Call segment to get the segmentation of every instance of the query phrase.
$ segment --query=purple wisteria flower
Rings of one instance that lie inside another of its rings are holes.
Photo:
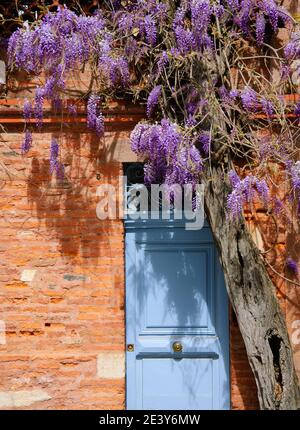
[[[53,173],[57,168],[58,162],[59,164],[58,158],[59,150],[59,146],[57,140],[58,139],[53,138],[51,142],[50,151],[50,172]]]
[[[156,23],[154,18],[150,15],[146,15],[144,22],[146,36],[146,40],[148,44],[153,45],[156,43],[157,34]]]
[[[230,170],[228,174],[229,179],[231,184],[233,188],[236,188],[240,183],[240,179],[236,172],[234,170]]]
[[[131,148],[136,154],[141,155],[148,155],[149,146],[148,143],[148,133],[151,127],[150,124],[139,122],[135,127],[131,133],[130,138]]]
[[[282,212],[284,207],[283,204],[283,203],[279,198],[275,197],[273,205],[273,207],[275,215],[279,216]]]
[[[44,89],[41,87],[40,87],[36,89],[34,107],[34,116],[36,120],[36,126],[39,128],[41,128],[43,123],[43,113],[44,93]]]
[[[229,7],[232,13],[234,23],[239,26],[245,36],[253,40],[253,24],[255,21],[255,34],[258,45],[262,44],[264,39],[266,26],[267,22],[271,24],[271,27],[274,33],[278,31],[278,24],[279,16],[285,23],[288,19],[274,0],[226,0]]]
[[[293,32],[291,39],[287,45],[286,46],[284,50],[285,57],[290,60],[292,60],[299,57],[300,55],[300,33],[298,32],[294,33]]]
[[[74,104],[68,104],[67,108],[70,115],[71,115],[75,117],[77,114],[77,106]]]
[[[30,149],[32,146],[32,133],[27,129],[25,133],[21,148],[21,151],[22,155],[26,154]]]
[[[112,37],[105,27],[105,20],[100,11],[91,16],[78,15],[66,7],[58,7],[57,13],[48,12],[42,19],[31,26],[27,25],[13,33],[8,44],[8,51],[9,63],[11,67],[17,67],[31,73],[39,74],[43,70],[45,77],[45,85],[36,89],[33,111],[37,127],[41,128],[43,120],[43,103],[47,98],[57,109],[61,108],[62,99],[61,94],[65,88],[65,79],[67,74],[82,67],[82,64],[96,57],[100,59],[102,69],[106,71],[108,79],[111,85],[118,85],[127,86],[129,79],[128,63],[125,58],[121,56],[112,55],[111,41]],[[98,133],[102,132],[103,119],[99,112],[94,122],[94,127]],[[28,122],[31,116],[29,103],[25,103],[24,108],[24,118]],[[150,36],[150,21],[149,23],[149,37],[154,37],[153,30]]]
[[[261,200],[265,205],[267,205],[269,201],[270,195],[269,189],[265,180],[260,180],[254,177],[253,184],[252,186],[256,187],[256,189],[257,193]]]
[[[262,97],[261,102],[263,112],[269,117],[273,115],[275,110],[273,105],[271,101],[266,99],[267,98]]]
[[[231,170],[228,174],[232,187],[232,192],[228,195],[227,202],[227,207],[229,212],[229,216],[234,219],[242,215],[243,210],[243,206],[246,202],[252,204],[256,196],[266,205],[269,203],[270,197],[269,189],[265,180],[259,180],[256,176],[252,175],[247,176],[241,180],[235,172]]]
[[[280,68],[280,76],[282,81],[284,81],[288,79],[291,73],[291,66],[288,64],[283,64]]]
[[[257,109],[258,101],[256,93],[252,88],[248,87],[245,87],[241,92],[241,97],[243,108],[248,112],[255,112]]]
[[[295,275],[298,276],[299,272],[299,268],[297,262],[293,259],[290,257],[289,256],[286,260],[286,265],[287,269]]]
[[[264,15],[262,13],[258,13],[256,16],[256,39],[257,43],[259,46],[263,44],[265,35],[266,23]]]
[[[259,159],[262,161],[266,161],[272,152],[271,149],[272,149],[270,136],[266,135],[267,136],[261,136],[261,139],[260,137],[258,147]]]
[[[95,130],[98,136],[102,136],[104,133],[104,118],[99,106],[101,100],[99,96],[95,94],[91,94],[88,100],[87,107],[87,127],[91,129]]]
[[[50,171],[51,175],[54,171],[58,180],[63,180],[65,176],[65,170],[64,165],[60,162],[58,158],[59,154],[59,146],[58,142],[56,138],[52,138],[50,149]]]
[[[234,18],[235,22],[239,25],[241,29],[246,36],[250,36],[251,35],[250,26],[249,24],[252,12],[253,4],[252,5],[252,0],[241,0],[240,3],[239,9],[239,13],[234,16]]]
[[[206,46],[208,42],[208,28],[211,21],[211,15],[213,11],[210,5],[210,0],[192,0],[190,5],[191,13],[191,20],[193,31],[194,38],[198,49],[199,49],[203,46]]]
[[[202,131],[199,136],[199,141],[201,149],[205,155],[208,155],[210,151],[211,143],[211,137],[209,132],[203,131]]]
[[[228,5],[230,9],[233,13],[239,10],[240,6],[240,0],[226,0]]]
[[[224,6],[218,2],[218,3],[213,5],[212,8],[212,14],[217,16],[221,22],[223,18],[224,18],[226,14]]]
[[[201,95],[198,89],[193,86],[189,88],[187,94],[185,104],[185,109],[187,114],[187,118],[186,123],[190,125],[188,126],[192,126],[197,123],[196,119],[196,115],[200,113],[201,113],[201,111],[207,103],[207,100],[201,98]]]
[[[169,61],[168,55],[166,51],[163,51],[157,63],[157,74],[160,75],[165,67],[168,65]]]
[[[298,161],[290,168],[291,174],[291,179],[293,190],[296,191],[300,192],[300,161]]]
[[[187,9],[186,5],[182,4],[181,6],[177,8],[174,15],[173,24],[173,29],[178,28],[176,27],[181,26],[184,21],[187,10]]]
[[[136,126],[131,134],[131,149],[139,155],[148,156],[148,161],[145,167],[145,182],[148,184],[152,183],[183,184],[187,183],[194,184],[198,183],[199,175],[202,170],[202,159],[199,151],[188,137],[184,136],[182,129],[176,124],[171,122],[167,119],[162,119],[160,123],[151,125],[146,123],[141,122]]]
[[[186,54],[196,49],[196,42],[193,33],[189,30],[185,29],[183,26],[179,25],[174,30],[176,38],[177,46],[181,54]]]
[[[32,103],[27,99],[25,99],[24,104],[23,110],[23,114],[25,121],[25,122],[29,122],[32,116],[33,111],[32,107]]]
[[[98,66],[99,68],[99,72],[102,73],[106,81],[106,85],[109,87],[115,86],[124,87],[128,86],[130,74],[129,73],[129,68],[127,60],[123,56],[116,57],[112,56],[110,51],[110,47],[105,50],[105,51],[99,58],[99,62]]]
[[[117,24],[120,30],[121,30],[126,34],[128,34],[130,31],[131,33],[134,26],[134,19],[133,15],[125,11],[119,15],[117,20]]]
[[[237,218],[242,215],[243,209],[243,205],[244,201],[243,197],[240,193],[235,190],[236,191],[231,192],[228,197],[227,200],[227,206],[229,213],[230,217],[234,219]]]
[[[177,154],[176,161],[174,164],[168,166],[168,168],[165,180],[166,184],[177,184],[181,185],[188,184],[196,185],[199,181],[199,176],[202,170],[203,164],[201,156],[197,148],[193,145],[188,145],[180,148]]]
[[[102,113],[103,112],[99,112],[99,113],[96,119],[95,125],[95,129],[96,133],[99,137],[103,136],[104,132],[104,117]]]
[[[58,162],[55,169],[57,179],[61,180],[60,181],[64,180],[65,176],[65,168],[63,164],[59,162]]]
[[[294,113],[297,115],[300,115],[300,102],[299,102],[295,105],[294,109]]]
[[[231,90],[230,89],[229,96],[231,99],[231,100],[235,100],[239,95],[239,91],[235,89]]]
[[[260,7],[263,12],[267,15],[269,19],[274,31],[276,31],[278,27],[278,22],[279,12],[278,7],[275,1],[273,0],[261,0],[260,3]]]
[[[189,114],[187,118],[185,120],[185,127],[188,128],[192,128],[196,126],[197,125],[197,121],[193,115]]]
[[[148,97],[147,104],[147,110],[146,108],[148,118],[149,118],[153,115],[154,111],[158,104],[162,89],[161,85],[157,85],[159,86],[154,87],[150,93]]]
[[[203,49],[211,49],[212,45],[212,40],[208,33],[208,29],[211,21],[211,17],[213,10],[210,5],[209,0],[191,0],[189,7],[185,3],[184,6],[177,9],[173,21],[173,27],[176,38],[177,47],[182,55],[186,55],[192,51],[200,51]],[[187,28],[184,24],[185,20],[184,21],[185,16],[188,11],[190,11],[191,17],[191,28]]]
[[[224,85],[219,88],[219,94],[221,99],[223,103],[230,104],[234,102],[238,96],[239,94],[238,90],[231,90],[229,91]]]

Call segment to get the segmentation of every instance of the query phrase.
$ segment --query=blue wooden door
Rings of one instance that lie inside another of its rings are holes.
[[[162,220],[126,221],[126,365],[127,409],[228,409],[230,404],[229,393],[229,366],[228,303],[222,272],[217,257],[215,247],[210,229],[207,225],[199,231],[185,230],[183,222]]]

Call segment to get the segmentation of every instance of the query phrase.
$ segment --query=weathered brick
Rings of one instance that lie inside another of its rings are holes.
[[[0,392],[0,407],[12,408],[16,408],[20,407],[29,406],[37,402],[43,402],[51,399],[51,397],[45,392],[41,390],[32,390],[28,391],[14,391]]]

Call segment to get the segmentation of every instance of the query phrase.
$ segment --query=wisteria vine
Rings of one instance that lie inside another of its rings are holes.
[[[22,150],[23,155],[32,147],[32,118],[38,128],[43,126],[43,104],[49,99],[58,110],[62,105],[68,75],[88,64],[93,72],[93,86],[84,96],[87,100],[87,127],[101,137],[104,132],[104,118],[101,107],[103,102],[121,91],[132,94],[133,99],[146,104],[146,120],[136,125],[131,136],[132,150],[148,159],[145,165],[145,179],[147,183],[198,183],[203,175],[209,175],[209,165],[225,158],[231,160],[231,168],[227,171],[232,189],[227,202],[228,216],[235,219],[242,215],[245,204],[254,204],[258,200],[274,213],[284,204],[295,205],[300,215],[300,183],[299,150],[296,145],[299,132],[300,103],[296,100],[290,104],[284,95],[297,93],[297,88],[292,79],[295,69],[295,61],[300,60],[300,29],[293,19],[275,0],[137,0],[128,2],[103,2],[103,7],[92,16],[79,15],[62,6],[56,13],[47,13],[42,20],[19,29],[11,36],[8,47],[8,56],[11,69],[23,69],[31,76],[44,75],[45,83],[36,88],[34,100],[26,100],[24,106],[26,129]],[[268,167],[272,161],[282,166],[289,189],[285,202],[270,197]],[[59,147],[56,141],[51,143],[50,169],[61,177],[64,169],[59,160]],[[279,32],[285,32],[285,42],[278,38]],[[76,115],[76,105],[70,107],[70,113]]]

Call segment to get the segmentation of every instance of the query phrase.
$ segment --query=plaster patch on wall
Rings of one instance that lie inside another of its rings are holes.
[[[86,281],[87,279],[88,278],[84,275],[78,275],[66,274],[63,276],[64,280],[71,281],[75,281],[77,280],[82,281]]]
[[[252,238],[259,250],[263,252],[265,252],[263,239],[260,231],[259,228],[253,225],[250,225],[250,231]]]
[[[80,336],[66,336],[60,341],[64,344],[69,345],[77,345],[82,343],[82,338],[81,340]]]
[[[100,352],[97,357],[97,377],[105,379],[119,379],[125,377],[125,356],[124,352]]]
[[[34,279],[36,272],[36,270],[28,269],[26,269],[22,271],[21,276],[21,281],[24,282],[30,282]]]
[[[45,391],[39,390],[33,390],[27,391],[14,391],[0,392],[0,407],[20,407],[29,406],[37,402],[50,400],[51,398]]]
[[[292,331],[291,340],[293,345],[299,345],[300,343],[300,320],[294,320],[291,325]]]
[[[21,231],[17,233],[17,237],[20,239],[24,239],[33,238],[35,237],[35,233],[33,231],[27,230],[29,231]]]
[[[6,326],[5,322],[6,321],[0,320],[0,345],[5,345],[6,343]]]

